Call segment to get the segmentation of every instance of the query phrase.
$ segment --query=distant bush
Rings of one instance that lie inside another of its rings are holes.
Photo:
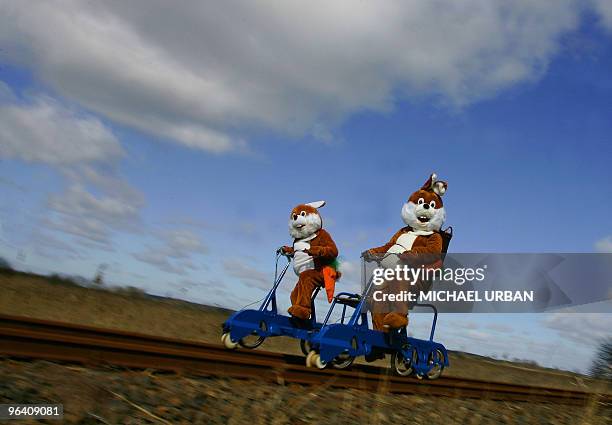
[[[49,282],[56,285],[60,285],[76,287],[80,285],[72,279],[68,277],[62,276],[58,274],[53,274],[48,277]]]
[[[120,295],[122,295],[130,297],[146,297],[147,295],[145,291],[143,289],[132,286],[129,286],[125,287],[117,287],[112,289],[112,291]]]
[[[603,379],[612,381],[612,338],[603,341],[597,351],[590,370],[590,375],[594,378]]]
[[[537,361],[528,359],[523,359],[514,357],[511,361],[515,363],[521,364],[532,367],[541,367]]]
[[[1,257],[0,258],[0,270],[5,271],[14,271],[14,270],[9,262],[5,259]]]
[[[155,298],[148,294],[142,289],[134,286],[114,287],[108,287],[102,282],[99,283],[76,275],[72,276],[62,275],[55,273],[48,275],[42,275],[34,273],[20,271],[12,269],[10,263],[0,256],[0,274],[15,276],[17,275],[26,277],[41,278],[53,285],[59,285],[67,287],[71,287],[86,288],[94,290],[110,292],[127,297],[140,298]]]

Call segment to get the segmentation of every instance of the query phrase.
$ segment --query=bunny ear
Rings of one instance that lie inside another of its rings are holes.
[[[436,181],[433,185],[433,190],[438,196],[442,197],[445,193],[447,189],[448,185],[447,182],[441,181]]]
[[[323,207],[326,203],[325,201],[314,201],[316,202],[311,202],[304,205],[310,206],[316,209]]]
[[[421,190],[430,191],[432,190],[437,179],[437,177],[436,173],[432,173],[428,179],[421,188]]]

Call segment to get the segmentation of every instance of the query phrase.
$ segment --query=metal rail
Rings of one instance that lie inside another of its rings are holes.
[[[270,382],[310,385],[327,384],[331,387],[348,388],[396,393],[499,400],[584,405],[591,403],[612,404],[612,395],[578,391],[446,377],[433,381],[419,381],[415,379],[393,376],[388,369],[364,365],[355,365],[348,371],[310,369],[303,366],[303,357],[262,351],[237,350],[229,351],[217,345],[56,322],[4,315],[0,315],[0,355],[21,358],[28,358],[67,362],[75,362],[91,366],[109,364],[133,368],[146,368],[175,371],[201,375],[263,380]]]

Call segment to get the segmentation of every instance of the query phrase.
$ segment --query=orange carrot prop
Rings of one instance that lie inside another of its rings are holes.
[[[324,283],[328,301],[330,304],[332,301],[334,296],[335,286],[336,281],[339,277],[339,273],[332,267],[326,265],[322,270],[324,278]]]

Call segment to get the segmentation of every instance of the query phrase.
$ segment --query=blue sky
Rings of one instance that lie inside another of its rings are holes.
[[[456,252],[612,252],[611,136],[612,130],[612,8],[606,1],[587,2],[466,2],[464,7],[417,3],[376,5],[339,2],[327,10],[315,2],[298,11],[287,2],[233,5],[190,3],[170,12],[155,2],[136,4],[50,2],[27,8],[18,2],[0,1],[0,81],[0,255],[24,270],[93,276],[100,264],[105,264],[109,284],[139,286],[153,293],[236,308],[262,297],[271,277],[275,248],[290,241],[285,223],[293,205],[325,198],[324,224],[339,245],[349,288],[356,283],[360,251],[383,243],[401,225],[400,205],[434,171],[450,184],[445,200],[449,224],[457,231],[450,249]],[[610,336],[611,315],[442,316],[439,337],[448,347],[484,354],[535,359],[545,365],[584,370],[600,337]],[[293,275],[281,297],[288,298]],[[425,328],[426,321],[413,327],[415,333]]]

